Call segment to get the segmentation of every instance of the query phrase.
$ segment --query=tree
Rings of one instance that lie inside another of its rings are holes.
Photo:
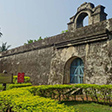
[[[11,45],[7,45],[9,46],[5,45],[8,43],[6,42],[1,44],[3,45],[1,46],[0,47],[0,52],[2,52],[8,50],[9,47],[11,47]]]
[[[0,31],[0,37],[3,35]]]

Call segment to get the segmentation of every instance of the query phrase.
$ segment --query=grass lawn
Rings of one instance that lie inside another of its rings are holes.
[[[112,107],[105,105],[103,105],[91,102],[87,102],[75,101],[64,101],[60,103],[63,103],[68,106],[70,107],[73,106],[75,108],[79,109],[79,112],[112,112]]]

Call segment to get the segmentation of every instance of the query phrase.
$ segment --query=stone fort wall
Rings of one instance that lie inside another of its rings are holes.
[[[18,72],[24,72],[25,74],[26,75],[31,77],[31,80],[33,84],[40,85],[45,84],[43,85],[52,84],[69,84],[70,82],[70,66],[73,60],[78,57],[82,59],[84,64],[84,74],[83,83],[102,84],[112,84],[112,19],[108,19],[110,20],[103,20],[103,21],[88,25],[88,26],[75,29],[70,28],[74,26],[72,24],[71,27],[69,23],[69,31],[65,33],[61,34],[41,40],[31,44],[26,45],[0,53],[0,72],[4,71],[2,70],[7,70],[8,73],[12,73],[16,76]]]

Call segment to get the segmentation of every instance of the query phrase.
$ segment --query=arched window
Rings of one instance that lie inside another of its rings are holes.
[[[73,60],[70,67],[70,83],[78,83],[76,84],[80,83],[83,83],[83,78],[84,70],[84,66],[83,62],[81,58],[77,58]]]
[[[77,22],[77,28],[82,28],[80,27],[87,26],[88,24],[88,14],[86,13],[82,13],[78,16],[77,20],[76,24]],[[85,25],[85,24],[86,24],[87,25]]]

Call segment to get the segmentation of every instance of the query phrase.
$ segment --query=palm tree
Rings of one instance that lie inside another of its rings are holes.
[[[8,50],[9,47],[11,47],[11,45],[7,45],[9,46],[5,45],[8,43],[6,42],[1,44],[3,45],[1,46],[0,47],[0,52],[2,52]]]
[[[3,35],[0,31],[0,37]]]

